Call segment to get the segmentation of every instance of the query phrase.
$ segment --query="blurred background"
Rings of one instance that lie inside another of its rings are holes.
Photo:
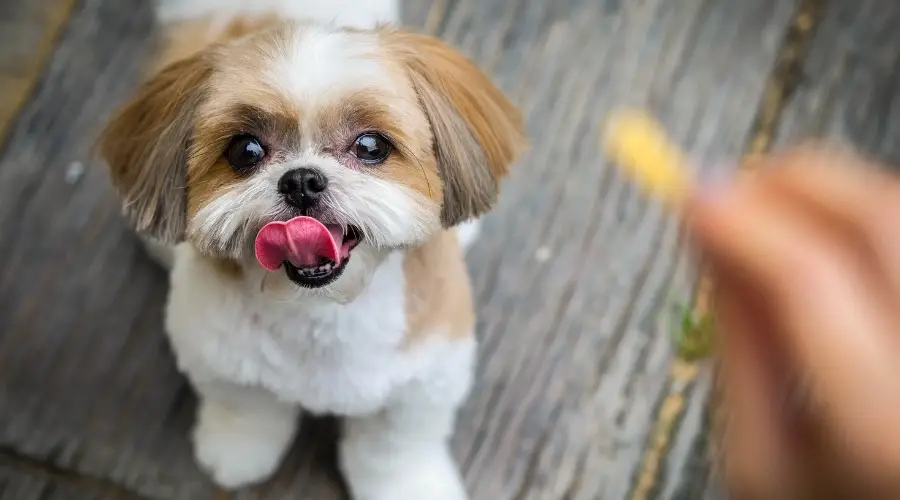
[[[739,158],[814,135],[847,142],[888,162],[897,161],[900,130],[898,64],[900,2],[872,0],[406,0],[405,23],[451,41],[484,67],[526,113],[533,146],[506,183],[500,204],[468,259],[479,309],[480,382],[460,418],[453,447],[475,500],[700,499],[718,496],[710,469],[710,371],[706,365],[677,357],[672,345],[692,307],[702,316],[703,296],[695,267],[680,244],[677,223],[643,199],[602,157],[597,138],[605,114],[614,107],[631,104],[651,109],[700,165],[735,165]],[[149,261],[121,220],[104,171],[91,150],[93,138],[112,109],[133,91],[156,40],[149,0],[0,0],[0,500],[162,499],[339,499],[345,496],[333,466],[335,422],[309,420],[280,474],[265,486],[231,495],[216,490],[194,465],[187,440],[194,399],[176,370],[160,326],[167,277]]]

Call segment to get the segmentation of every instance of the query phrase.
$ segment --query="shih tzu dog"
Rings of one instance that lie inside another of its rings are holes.
[[[222,487],[231,489],[266,480],[277,468],[294,435],[300,411],[345,416],[339,464],[356,500],[458,500],[468,498],[447,445],[456,412],[472,382],[475,354],[473,303],[462,251],[477,233],[476,218],[493,206],[501,180],[525,143],[520,113],[473,63],[435,38],[386,26],[399,20],[397,0],[157,0],[165,41],[158,66],[133,98],[112,117],[99,143],[128,219],[155,255],[172,269],[165,325],[180,368],[201,398],[192,437],[197,462]]]

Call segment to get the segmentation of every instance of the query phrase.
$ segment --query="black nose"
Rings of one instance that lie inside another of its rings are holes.
[[[327,187],[327,179],[319,170],[312,168],[303,167],[288,171],[280,179],[278,185],[279,192],[283,194],[288,203],[300,209],[307,209],[313,207],[317,202]]]

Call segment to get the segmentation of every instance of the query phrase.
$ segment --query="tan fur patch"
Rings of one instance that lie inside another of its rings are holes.
[[[267,146],[270,160],[286,149],[292,148],[298,137],[298,112],[286,98],[252,77],[264,71],[266,58],[259,55],[277,53],[277,48],[293,29],[282,22],[276,14],[235,18],[223,25],[210,20],[182,22],[167,27],[167,45],[161,56],[162,61],[176,60],[186,54],[195,54],[217,43],[229,41],[253,34],[259,35],[229,48],[228,57],[215,48],[204,54],[216,67],[218,75],[225,75],[223,81],[217,81],[216,93],[208,95],[194,126],[195,139],[192,144],[186,171],[187,198],[186,215],[188,220],[207,204],[241,181],[241,177],[234,172],[221,155],[234,135],[245,133],[256,136]]]
[[[222,155],[232,137],[241,133],[256,136],[267,149],[267,162],[283,159],[285,153],[298,149],[300,111],[290,100],[266,84],[260,76],[270,61],[265,55],[279,54],[285,41],[293,35],[294,26],[279,22],[277,16],[263,16],[258,18],[237,19],[220,30],[217,41],[240,37],[250,34],[255,35],[228,48],[227,54],[213,47],[210,57],[216,62],[217,74],[215,92],[209,95],[196,125],[196,140],[191,152],[187,183],[189,188],[187,212],[188,219],[228,189],[241,181],[242,177],[234,172]]]
[[[187,215],[188,221],[193,217],[205,206],[216,199],[241,181],[239,177],[224,158],[220,158],[212,164],[201,169],[195,169],[200,172],[196,174],[189,174],[191,181],[189,186],[187,208]]]
[[[406,302],[408,331],[406,341],[407,345],[412,345],[431,335],[442,335],[451,338],[462,338],[473,334],[475,326],[475,316],[473,311],[469,277],[455,230],[444,230],[421,246],[407,251],[404,262],[404,269],[406,280]]]
[[[287,152],[298,148],[299,132],[298,117],[286,114],[292,111],[283,107],[279,112],[271,112],[253,105],[242,104],[225,106],[216,106],[214,102],[215,112],[207,112],[196,128],[196,143],[193,148],[187,174],[188,194],[187,215],[189,219],[210,202],[217,198],[231,187],[241,182],[242,177],[233,170],[222,155],[233,136],[240,134],[248,134],[258,138],[268,151],[264,162],[281,161]]]
[[[215,43],[236,39],[258,31],[270,28],[279,24],[281,19],[274,13],[254,15],[247,15],[233,18],[224,24],[214,19],[209,18],[171,23],[166,25],[163,34],[163,45],[157,60],[158,67],[192,55]]]
[[[300,110],[294,107],[294,102],[274,88],[265,76],[272,63],[288,50],[287,44],[297,36],[297,31],[303,27],[292,23],[274,22],[261,26],[260,31],[249,37],[236,41],[219,49],[214,47],[212,51],[218,72],[216,84],[221,97],[231,102],[247,103],[273,114],[284,113],[296,116]]]
[[[384,29],[379,33],[391,56],[405,68],[409,79],[429,120],[433,134],[438,166],[443,183],[444,193],[442,218],[445,225],[449,226],[482,214],[491,208],[498,194],[500,180],[506,175],[511,164],[525,147],[524,125],[520,112],[480,70],[460,53],[434,37],[391,29]]]
[[[402,151],[398,151],[393,154],[374,171],[377,176],[406,186],[414,190],[439,204],[442,200],[442,183],[437,171],[437,164],[432,157],[416,157]]]
[[[193,128],[193,117],[212,70],[207,60],[199,54],[170,64],[142,86],[133,99],[113,116],[100,136],[99,150],[109,165],[112,181],[122,199],[126,214],[137,231],[169,244],[181,241],[185,227],[187,151],[187,140]]]
[[[226,180],[225,169],[216,161],[221,152],[205,154],[206,139],[194,143],[190,154],[188,140],[196,130],[197,112],[214,70],[216,54],[202,51],[212,44],[241,37],[253,31],[276,26],[277,15],[237,18],[223,25],[216,25],[208,20],[177,23],[167,26],[164,46],[157,60],[153,75],[136,94],[110,121],[100,138],[99,149],[109,165],[113,183],[122,197],[126,213],[138,231],[170,244],[181,240],[185,229],[187,213],[193,188],[189,179],[199,178],[199,193],[208,193],[221,189]],[[217,173],[213,175],[191,175],[189,171],[197,168]],[[273,37],[260,37],[262,43],[272,42]]]
[[[239,279],[243,277],[243,270],[240,264],[233,260],[212,258],[214,259],[210,259],[212,265],[218,270],[221,275],[234,279]]]
[[[385,162],[371,168],[371,173],[381,178],[405,185],[440,204],[442,198],[442,185],[433,153],[427,122],[418,107],[414,95],[387,95],[382,89],[361,90],[352,96],[343,96],[332,105],[317,110],[317,128],[332,136],[320,138],[322,143],[331,144],[336,148],[349,148],[351,144],[345,141],[353,139],[363,132],[376,131],[385,135],[395,146],[395,150]]]

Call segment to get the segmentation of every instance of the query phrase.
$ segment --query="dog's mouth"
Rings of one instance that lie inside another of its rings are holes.
[[[350,258],[352,250],[363,240],[362,232],[358,227],[350,225],[326,224],[312,217],[301,216],[285,221],[276,221],[266,224],[257,235],[255,243],[256,257],[261,266],[272,272],[283,267],[288,278],[297,285],[308,288],[319,288],[334,282],[343,272]]]
[[[308,288],[317,288],[325,286],[335,281],[340,277],[349,261],[352,250],[358,245],[362,238],[361,233],[355,226],[347,226],[344,231],[345,235],[340,245],[341,257],[338,262],[322,256],[316,264],[299,266],[286,259],[283,263],[287,277],[297,285]]]

